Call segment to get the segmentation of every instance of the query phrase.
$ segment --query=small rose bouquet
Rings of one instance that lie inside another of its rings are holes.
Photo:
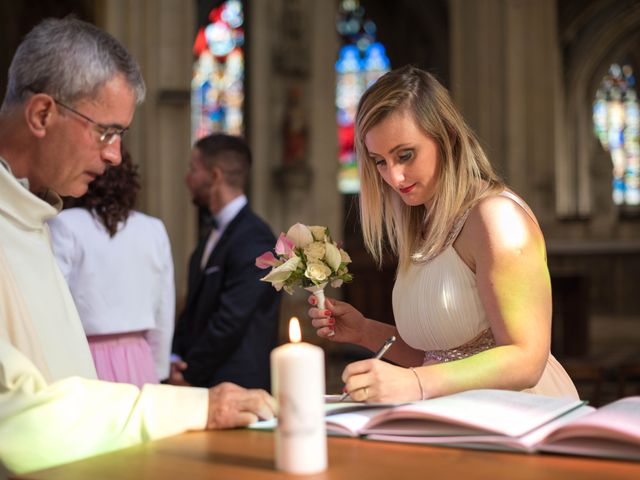
[[[321,226],[308,226],[297,223],[290,228],[286,234],[282,233],[278,239],[274,249],[275,253],[268,251],[256,259],[256,266],[263,269],[271,268],[270,272],[260,280],[270,282],[277,291],[284,289],[287,293],[292,294],[295,287],[301,286],[318,297],[318,307],[324,309],[324,289],[327,283],[336,288],[352,280],[352,275],[348,273],[347,265],[351,262],[350,256],[331,239],[328,228]]]

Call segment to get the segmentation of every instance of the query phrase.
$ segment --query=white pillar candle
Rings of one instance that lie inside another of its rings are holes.
[[[291,473],[308,474],[323,471],[327,466],[327,446],[324,401],[325,388],[324,369],[324,353],[321,348],[301,341],[300,327],[297,317],[290,319],[289,334],[291,342],[274,349],[271,354],[272,391],[278,403],[278,425],[276,429],[275,447],[276,469]]]

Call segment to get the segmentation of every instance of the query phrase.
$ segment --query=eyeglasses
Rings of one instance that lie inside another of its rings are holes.
[[[122,141],[125,133],[128,129],[128,127],[124,128],[111,125],[104,125],[97,122],[85,115],[53,98],[54,102],[59,106],[77,115],[92,124],[100,135],[99,140],[106,145],[111,145],[115,140],[118,135]]]

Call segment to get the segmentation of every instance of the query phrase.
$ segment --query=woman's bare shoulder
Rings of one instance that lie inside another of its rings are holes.
[[[537,249],[544,244],[542,233],[533,214],[524,202],[519,203],[509,196],[499,195],[491,195],[480,200],[471,210],[460,236],[460,244],[462,248],[474,257],[479,253],[486,252],[498,253],[510,251],[516,253],[533,248]]]

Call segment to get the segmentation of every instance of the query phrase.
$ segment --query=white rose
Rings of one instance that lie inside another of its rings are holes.
[[[304,247],[304,253],[307,258],[308,262],[321,260],[325,255],[325,245],[320,242],[314,242]]]
[[[326,252],[325,257],[327,263],[333,271],[337,271],[341,263],[342,259],[340,252],[337,246],[329,242],[326,242],[325,245]]]
[[[291,226],[287,232],[286,237],[293,242],[295,246],[299,248],[303,248],[314,241],[313,235],[311,231],[308,227],[300,223],[296,223],[295,225]]]
[[[321,283],[326,281],[331,274],[331,270],[328,266],[323,263],[313,262],[314,263],[308,263],[304,276],[308,278],[315,283]]]
[[[313,236],[316,241],[324,241],[325,239],[326,231],[326,227],[322,226],[308,226],[309,230],[311,231]]]

